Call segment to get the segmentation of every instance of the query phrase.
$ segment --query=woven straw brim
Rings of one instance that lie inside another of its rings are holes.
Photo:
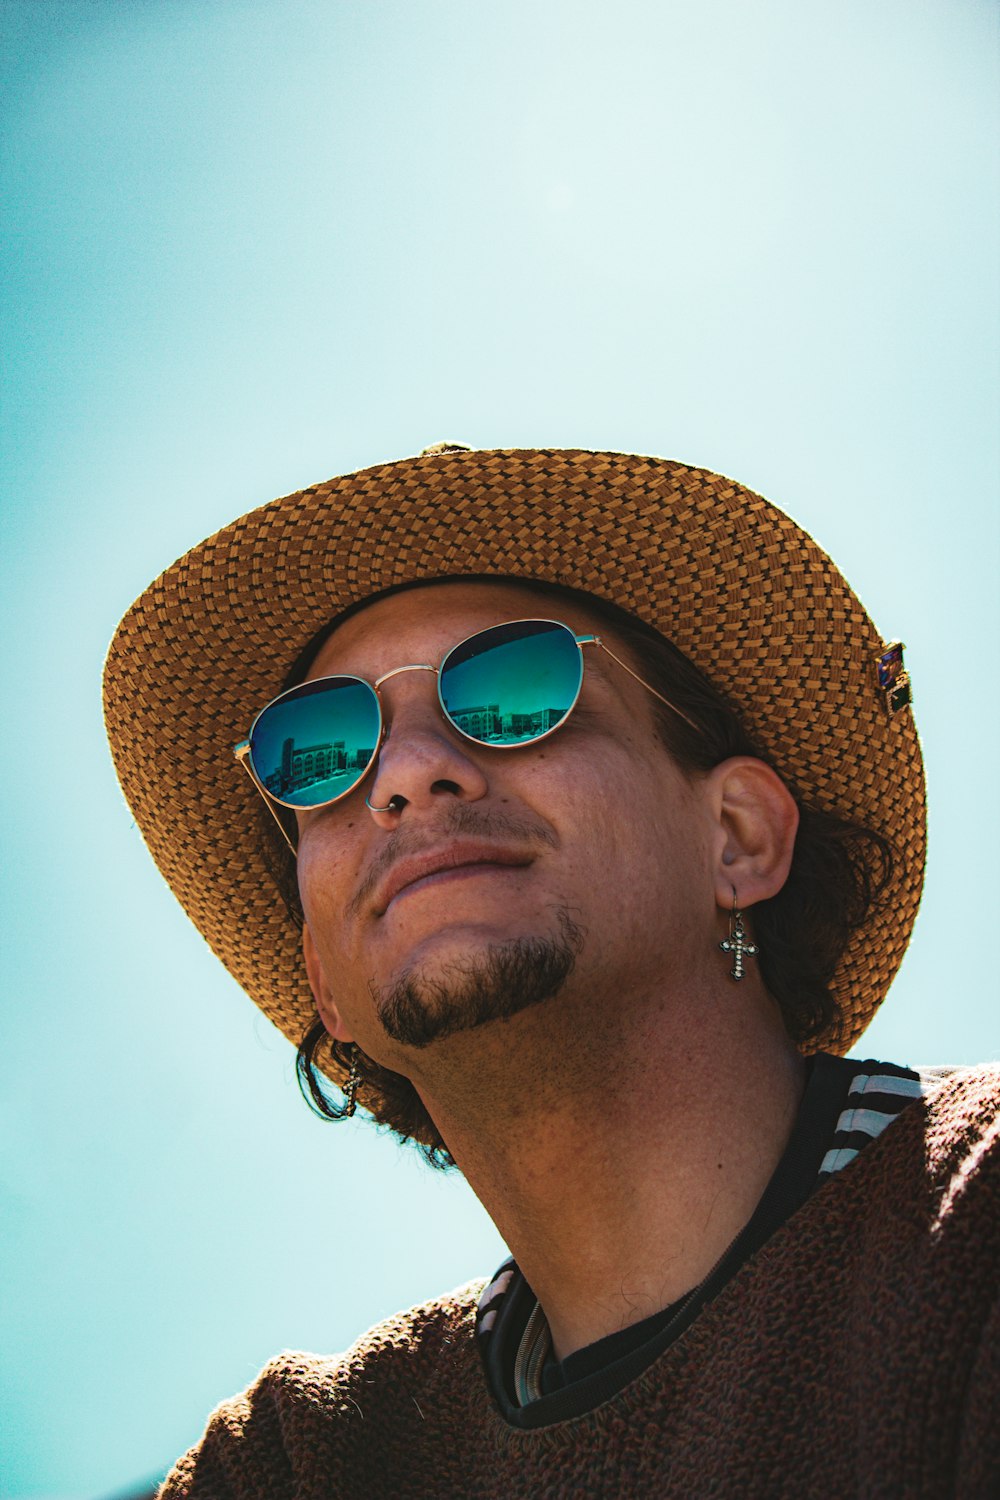
[[[924,782],[919,743],[909,711],[889,718],[873,669],[883,639],[833,563],[805,532],[774,506],[728,479],[674,462],[614,453],[526,451],[443,452],[353,473],[265,505],[220,531],[175,563],[134,603],[115,634],[105,669],[105,721],[120,782],[153,858],[187,913],[227,968],[269,1018],[297,1045],[315,1015],[296,930],[275,890],[259,847],[257,795],[232,753],[261,706],[279,691],[290,665],[321,626],[352,604],[407,581],[463,574],[514,575],[570,585],[615,602],[660,629],[726,694],[800,796],[814,805],[866,823],[888,836],[897,852],[896,872],[882,909],[854,938],[835,976],[842,1021],[815,1045],[843,1052],[857,1039],[884,996],[906,948],[920,898],[925,846]]]

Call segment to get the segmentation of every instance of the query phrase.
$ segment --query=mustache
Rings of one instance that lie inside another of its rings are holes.
[[[348,906],[348,915],[356,917],[371,900],[376,890],[394,864],[402,858],[421,853],[452,837],[470,837],[506,845],[525,846],[529,849],[541,846],[555,848],[559,842],[553,831],[542,824],[496,809],[479,809],[473,804],[454,801],[432,828],[401,827],[390,834],[373,859]]]

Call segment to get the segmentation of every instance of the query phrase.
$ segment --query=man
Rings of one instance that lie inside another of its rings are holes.
[[[476,452],[443,446],[412,460],[345,476],[247,515],[171,567],[125,616],[108,657],[105,710],[120,777],[154,858],[215,952],[299,1049],[300,1074],[318,1109],[336,1118],[358,1105],[467,1176],[513,1253],[498,1275],[388,1321],[338,1359],[286,1354],[219,1412],[165,1485],[166,1497],[989,1494],[999,1485],[996,1074],[843,1060],[883,997],[905,949],[919,897],[924,849],[923,777],[901,647],[884,642],[828,557],[786,516],[728,479],[661,460],[582,452]]]

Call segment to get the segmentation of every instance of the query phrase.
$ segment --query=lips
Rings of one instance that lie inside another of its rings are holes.
[[[525,867],[531,863],[533,857],[520,850],[506,849],[490,843],[461,841],[400,859],[391,869],[377,890],[374,905],[377,916],[382,916],[398,895],[412,885],[431,876],[470,866],[490,865],[494,866]]]

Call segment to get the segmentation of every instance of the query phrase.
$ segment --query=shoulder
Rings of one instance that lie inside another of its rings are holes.
[[[989,1065],[951,1070],[927,1091],[919,1123],[927,1179],[937,1195],[936,1218],[942,1223],[966,1201],[982,1200],[995,1220],[1000,1208],[1000,1065]]]
[[[369,1329],[344,1353],[329,1357],[288,1351],[267,1362],[252,1390],[265,1387],[273,1391],[278,1399],[321,1404],[327,1410],[342,1408],[346,1414],[357,1411],[357,1390],[370,1390],[370,1382],[377,1377],[381,1403],[392,1392],[396,1379],[409,1390],[416,1379],[423,1382],[444,1363],[450,1366],[465,1345],[472,1346],[477,1303],[484,1284],[480,1279],[439,1297],[396,1314]]]
[[[1000,1112],[1000,1063],[992,1062],[974,1066],[946,1067],[922,1067],[915,1070],[923,1080],[926,1111],[943,1129],[959,1138],[966,1137],[970,1139],[994,1132]]]
[[[313,1493],[309,1484],[338,1473],[358,1476],[384,1460],[386,1448],[419,1441],[430,1411],[454,1411],[472,1384],[479,1361],[474,1346],[475,1311],[484,1283],[479,1279],[438,1298],[395,1315],[372,1327],[344,1353],[333,1357],[290,1351],[270,1359],[248,1390],[224,1402],[211,1414],[202,1440],[179,1461],[161,1490],[161,1500],[214,1500]]]
[[[1000,1064],[986,1064],[981,1066],[943,1069],[919,1069],[925,1090],[914,1120],[914,1133],[920,1138],[927,1175],[938,1182],[958,1176],[971,1176],[995,1163],[1000,1149]]]
[[[907,1225],[922,1237],[964,1233],[983,1238],[983,1247],[1000,1214],[1000,1065],[989,1064],[976,1067],[917,1069],[922,1088],[876,1140],[828,1184],[828,1203],[839,1203],[850,1215],[865,1214],[867,1222],[882,1232],[898,1234]]]

